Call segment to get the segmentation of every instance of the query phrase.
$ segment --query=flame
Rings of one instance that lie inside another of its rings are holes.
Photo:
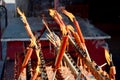
[[[73,25],[67,25],[67,29],[73,32],[74,30],[75,29],[71,26]]]
[[[20,9],[17,7],[17,11],[20,16],[22,17],[22,21],[26,24],[27,24],[27,21],[24,13],[22,13]]]
[[[110,64],[111,59],[110,56],[109,51],[107,49],[103,49],[105,50],[105,57],[108,64],[109,66]]]
[[[49,9],[50,14],[53,18],[57,19],[58,23],[64,25],[63,20],[62,22],[62,17],[57,11],[53,9]]]
[[[17,6],[17,11],[20,15],[24,15],[23,14]]]
[[[65,15],[69,17],[72,22],[73,22],[73,20],[75,17],[73,14],[64,9],[62,9],[62,11]]]
[[[53,17],[57,16],[59,19],[60,21],[62,18],[62,17],[57,11],[53,9],[49,9],[49,12],[52,17]]]
[[[49,13],[53,18],[55,14],[55,10],[51,9],[49,9]]]
[[[50,9],[49,10],[50,14],[60,26],[60,28],[62,32],[63,35],[66,35],[67,33],[66,29],[66,25],[64,23],[62,19],[62,17],[56,10]]]

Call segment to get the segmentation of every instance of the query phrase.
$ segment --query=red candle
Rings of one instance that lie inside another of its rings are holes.
[[[75,26],[79,36],[82,43],[85,43],[84,37],[83,36],[79,25],[76,19],[74,18],[73,22]]]
[[[55,64],[55,68],[59,68],[60,64],[60,62],[61,62],[66,48],[68,40],[68,36],[64,36],[63,39],[62,43],[60,47],[60,49],[57,56]]]

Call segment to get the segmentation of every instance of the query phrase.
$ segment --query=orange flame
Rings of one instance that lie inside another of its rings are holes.
[[[58,18],[59,16],[59,20],[63,18],[62,17],[57,11],[53,9],[49,9],[49,12],[52,17],[55,17],[57,15]]]
[[[53,18],[55,14],[55,10],[51,9],[49,9],[49,13]]]
[[[60,29],[61,29],[63,35],[66,35],[67,31],[66,30],[66,26],[63,21],[62,18],[62,17],[56,10],[50,9],[49,10],[51,17],[53,17],[58,24],[60,25]]]
[[[105,57],[108,64],[109,65],[110,65],[111,57],[110,59],[109,51],[107,49],[103,49],[105,50]]]
[[[65,15],[69,17],[72,22],[73,22],[73,20],[75,17],[73,14],[64,9],[62,9],[62,11]]]
[[[72,25],[67,25],[67,29],[70,31],[74,32],[74,27],[73,29]]]

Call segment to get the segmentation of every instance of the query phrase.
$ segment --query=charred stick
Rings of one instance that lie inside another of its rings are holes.
[[[37,41],[37,48],[35,48],[35,50],[37,58],[37,64],[34,75],[32,76],[31,80],[35,80],[40,72],[40,68],[39,68],[41,61],[39,54],[40,54],[41,50],[41,45],[39,41]]]
[[[49,33],[52,35],[52,33],[49,28],[47,23],[44,19],[43,17],[42,21]]]

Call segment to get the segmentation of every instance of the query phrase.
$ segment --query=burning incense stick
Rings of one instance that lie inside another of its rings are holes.
[[[22,20],[25,26],[25,28],[30,38],[31,38],[31,44],[30,44],[30,47],[32,47],[32,48],[29,48],[29,49],[23,62],[24,61],[22,65],[23,70],[25,66],[27,65],[28,61],[30,58],[33,50],[33,47],[35,47],[36,55],[37,55],[37,67],[36,67],[36,71],[35,74],[33,75],[32,80],[35,80],[36,77],[37,77],[39,71],[39,64],[40,64],[39,52],[40,53],[40,45],[39,45],[40,43],[39,44],[37,43],[37,41],[36,41],[36,37],[33,35],[32,31],[27,21],[26,16],[24,15],[25,14],[21,12],[19,8],[17,8],[17,11],[19,15],[22,17]],[[37,44],[38,44],[38,45]]]
[[[74,24],[78,33],[82,43],[86,42],[85,41],[82,34],[80,27],[76,19],[75,20],[75,16],[71,13],[67,11],[64,9],[62,9],[62,11],[65,15],[69,17],[70,19]]]
[[[81,41],[83,50],[85,50],[87,55],[87,57],[91,63],[91,59],[88,52],[87,48],[85,44],[85,40],[83,36],[79,25],[78,22],[73,14],[69,12],[64,9],[62,9],[62,11],[65,15],[69,17],[70,19],[74,24],[76,28],[78,34]]]
[[[25,26],[25,28],[28,34],[31,38],[32,40],[36,40],[29,25],[26,18],[24,13],[21,12],[19,8],[17,8],[18,15],[19,14],[22,18],[22,20]]]
[[[77,31],[82,43],[85,43],[84,37],[83,36],[79,25],[76,19],[74,17],[73,22],[75,26]]]
[[[67,33],[66,29],[66,25],[64,23],[62,19],[62,17],[56,10],[50,9],[49,8],[50,14],[60,26],[60,28],[62,32],[63,35],[66,35]]]
[[[77,31],[82,43],[85,43],[84,37],[83,36],[79,25],[75,17],[72,13],[69,12],[64,9],[62,9],[62,11],[65,15],[69,17],[72,22],[73,22],[75,26]]]

